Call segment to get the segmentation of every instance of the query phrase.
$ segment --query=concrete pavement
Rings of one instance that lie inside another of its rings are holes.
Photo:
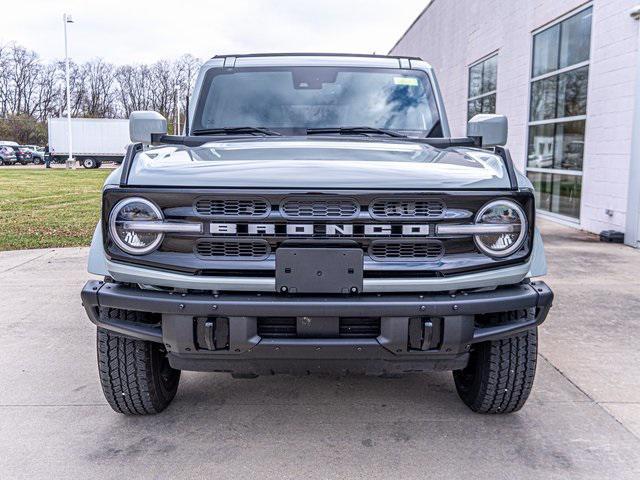
[[[98,383],[95,355],[95,329],[86,319],[78,295],[85,279],[86,249],[59,249],[0,253],[0,478],[198,478],[220,476],[226,478],[492,478],[496,479],[557,478],[640,478],[640,356],[635,345],[640,337],[640,281],[640,252],[624,246],[598,243],[594,237],[542,221],[551,274],[546,279],[556,293],[556,303],[542,329],[539,368],[533,394],[523,411],[507,416],[483,416],[471,413],[457,398],[450,374],[411,375],[397,379],[358,377],[262,377],[252,380],[234,380],[225,374],[184,373],[177,397],[168,410],[154,417],[130,418],[113,413],[104,400]]]

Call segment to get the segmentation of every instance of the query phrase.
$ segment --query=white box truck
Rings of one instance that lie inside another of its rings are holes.
[[[71,118],[72,154],[85,168],[97,168],[104,162],[112,161],[120,163],[126,152],[126,147],[130,143],[128,119],[117,119]],[[69,152],[68,126],[66,118],[48,118],[48,139],[53,161],[63,162],[67,159]]]

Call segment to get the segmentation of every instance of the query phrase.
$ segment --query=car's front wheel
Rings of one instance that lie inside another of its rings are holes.
[[[537,327],[527,331],[505,339],[481,343],[476,345],[470,356],[470,361],[466,369],[454,371],[454,378],[457,391],[463,402],[472,410],[479,413],[512,413],[523,407],[531,391],[534,381],[537,359]]]
[[[163,344],[128,338],[98,327],[97,332],[97,351],[99,374],[104,395],[110,406],[117,412],[129,415],[142,415],[159,413],[167,407],[176,395],[180,377],[180,370],[173,369],[169,364]],[[144,313],[115,309],[101,309],[101,315],[113,319],[132,321],[144,321]]]

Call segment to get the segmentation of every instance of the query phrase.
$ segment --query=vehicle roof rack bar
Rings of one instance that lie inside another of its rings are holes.
[[[245,54],[222,54],[213,56],[212,58],[217,58],[234,57],[238,58],[257,57],[270,57],[293,56],[307,56],[352,57],[387,58],[398,59],[423,60],[419,57],[411,56],[399,56],[395,55],[373,54],[351,53],[340,53],[304,52],[283,52],[281,53],[267,53]]]

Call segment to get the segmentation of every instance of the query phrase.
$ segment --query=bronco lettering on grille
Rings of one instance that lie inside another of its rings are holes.
[[[253,223],[248,224],[224,223],[210,223],[210,234],[230,234],[296,236],[310,236],[319,235],[347,237],[352,236],[388,236],[392,235],[413,236],[427,236],[429,232],[429,225],[423,224],[310,224],[304,223],[277,224],[267,223],[263,224]]]

